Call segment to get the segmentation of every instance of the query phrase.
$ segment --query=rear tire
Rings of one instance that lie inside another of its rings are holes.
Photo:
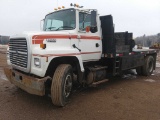
[[[72,70],[72,66],[68,64],[62,64],[58,66],[54,74],[52,82],[51,91],[51,95],[52,103],[57,106],[65,106],[68,101],[68,99],[71,93],[72,88],[73,74]]]
[[[142,71],[144,76],[148,76],[152,74],[153,73],[154,65],[154,58],[151,56],[147,56],[145,59],[145,63],[142,68]]]

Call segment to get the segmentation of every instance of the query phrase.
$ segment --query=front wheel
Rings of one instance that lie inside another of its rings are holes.
[[[68,99],[71,93],[72,88],[73,74],[72,70],[72,66],[68,64],[62,64],[58,66],[54,74],[52,82],[51,91],[51,95],[52,103],[57,106],[64,106],[68,101]]]

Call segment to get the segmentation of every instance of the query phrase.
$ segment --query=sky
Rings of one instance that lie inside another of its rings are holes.
[[[87,9],[89,8],[92,9],[97,9],[99,14],[102,15],[107,15],[111,14],[113,16],[113,20],[115,25],[115,31],[118,32],[123,32],[127,31],[129,32],[133,32],[134,38],[139,36],[148,35],[154,35],[158,33],[160,33],[160,0],[91,0],[93,1],[85,0],[0,0],[0,35],[6,35],[10,36],[21,33],[24,31],[40,31],[40,22],[45,16],[47,14],[54,11],[54,8],[56,8],[60,6],[65,6],[66,8],[70,7],[70,3],[75,3],[80,5]]]

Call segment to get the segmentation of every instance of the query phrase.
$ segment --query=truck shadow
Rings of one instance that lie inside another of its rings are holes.
[[[18,102],[19,106],[24,105],[22,106],[26,106],[26,108],[31,108],[37,110],[37,109],[41,111],[42,110],[58,110],[62,111],[66,110],[70,108],[73,108],[79,105],[79,103],[84,103],[84,100],[89,100],[91,96],[96,96],[96,94],[100,94],[104,92],[105,92],[107,96],[107,91],[109,91],[112,89],[114,89],[118,91],[122,87],[126,85],[129,85],[136,80],[137,81],[140,79],[147,78],[145,77],[138,77],[135,75],[127,74],[126,76],[120,77],[116,77],[111,79],[107,82],[93,87],[81,87],[81,86],[74,88],[73,93],[70,99],[68,104],[62,109],[59,109],[63,107],[57,107],[53,105],[50,97],[48,96],[44,96],[42,97],[34,95],[29,94],[25,92],[19,88],[14,88],[17,89],[13,92],[12,92],[14,95],[13,100],[18,100],[16,103]],[[16,107],[18,110],[18,107],[13,104],[12,103],[11,107]]]
[[[127,82],[134,81],[134,79],[129,79],[117,77],[117,78],[112,79],[105,83],[92,87],[80,87],[80,86],[76,89],[73,90],[73,93],[69,101],[68,105],[67,105],[63,108],[67,108],[69,107],[76,106],[73,104],[77,104],[78,106],[77,102],[87,98],[88,100],[88,97],[94,94],[99,93],[102,91],[108,91],[108,90],[121,84],[123,84]],[[32,108],[39,109],[49,110],[58,109],[62,107],[57,107],[52,104],[51,97],[47,96],[40,96],[32,95],[28,93],[27,93],[19,88],[15,87],[14,89],[16,90],[12,91],[13,98],[16,98],[18,100],[18,104],[21,106],[20,104],[22,104],[28,108],[28,107]],[[14,104],[12,104],[12,108],[13,107],[19,108],[16,106],[14,106]]]

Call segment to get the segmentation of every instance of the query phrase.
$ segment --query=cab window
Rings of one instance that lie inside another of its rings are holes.
[[[86,27],[91,25],[91,15],[86,13],[80,12],[79,15],[79,30],[80,30],[84,31]]]

